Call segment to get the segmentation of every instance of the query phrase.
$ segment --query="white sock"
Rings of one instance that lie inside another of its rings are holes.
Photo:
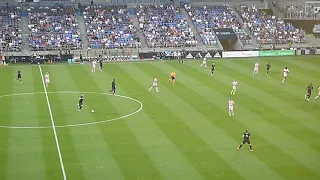
[[[149,90],[150,92],[153,87],[150,87]]]
[[[156,92],[159,92],[158,87],[156,87]]]
[[[316,96],[315,99],[316,99],[320,96]]]
[[[234,112],[233,111],[232,116],[235,116]]]
[[[229,116],[231,116],[231,112],[229,110]]]

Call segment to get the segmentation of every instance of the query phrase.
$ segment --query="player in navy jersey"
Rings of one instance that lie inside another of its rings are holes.
[[[243,141],[237,149],[240,150],[244,144],[247,144],[245,143],[249,144],[250,148],[250,152],[254,152],[253,151],[250,139],[251,139],[251,134],[247,131],[249,130],[245,130],[245,132],[243,134]]]
[[[78,106],[79,106],[78,112],[79,111],[80,112],[83,106],[84,97],[84,93],[83,92],[79,98]]]

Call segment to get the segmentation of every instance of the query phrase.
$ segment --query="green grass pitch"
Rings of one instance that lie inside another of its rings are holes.
[[[1,83],[0,88],[0,180],[63,180],[63,170],[68,180],[124,180],[212,180],[216,179],[223,180],[320,180],[320,98],[314,101],[320,82],[320,61],[317,56],[293,57],[249,59],[228,59],[210,60],[207,64],[216,63],[216,74],[212,77],[209,73],[209,68],[200,68],[200,61],[186,61],[183,65],[175,61],[127,63],[108,63],[104,65],[104,72],[91,73],[91,65],[75,65],[61,64],[41,66],[43,74],[50,72],[51,85],[47,88],[48,104],[38,65],[14,65],[0,68]],[[246,128],[251,132],[254,152],[250,152],[247,144],[238,152],[237,148],[242,140],[242,133]],[[228,100],[229,96],[235,101],[235,117],[228,117]],[[310,102],[305,100],[306,86],[310,83],[314,83],[314,91]],[[159,93],[147,91],[156,75],[159,79]],[[85,92],[84,108],[80,113],[76,110],[80,92]],[[112,77],[117,80],[117,96],[109,95]],[[288,66],[290,73],[285,84],[281,83],[284,66]],[[169,76],[174,69],[177,74],[176,86],[168,82]],[[253,66],[257,60],[260,64],[260,73],[256,76],[252,76]],[[236,95],[230,95],[234,78],[239,82]],[[18,68],[22,69],[23,83],[15,80]],[[265,76],[265,66],[268,61],[272,64],[270,75]],[[52,123],[52,119],[55,125],[60,151],[58,150]],[[58,159],[61,152],[62,162]]]

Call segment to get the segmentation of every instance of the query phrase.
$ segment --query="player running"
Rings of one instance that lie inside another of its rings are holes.
[[[103,70],[103,62],[100,54],[99,65],[100,65],[99,68],[102,73]]]
[[[250,145],[250,152],[253,152],[252,146],[250,141],[251,137],[250,132],[249,134],[248,130],[245,130],[244,134],[243,132],[243,141],[237,149],[238,150],[240,150],[245,143],[246,145],[246,143]]]
[[[50,77],[48,71],[45,75],[45,83],[47,89],[50,83]]]
[[[77,105],[78,106],[79,106],[78,112],[79,111],[80,112],[83,106],[84,97],[84,93],[82,93],[79,99],[79,101]]]
[[[215,63],[213,63],[210,70],[211,74],[212,77],[214,75],[215,67]]]
[[[206,62],[206,58],[204,58],[202,62],[202,64],[200,64],[201,68],[202,66],[207,67]]]
[[[235,79],[232,83],[232,87],[231,94],[235,95],[236,91],[236,87],[238,83]]]
[[[172,73],[171,71],[170,78],[171,79],[167,80],[173,83],[173,85],[175,85],[176,77],[176,76],[175,69]]]
[[[229,108],[229,116],[235,116],[234,109],[234,101],[230,98],[228,102]]]
[[[269,61],[266,65],[266,75],[268,75],[271,67],[271,65]]]
[[[153,84],[149,89],[150,92],[152,88],[155,88],[157,93],[158,91],[159,93],[158,86],[158,79],[156,76],[153,81]]]
[[[21,84],[22,82],[22,73],[20,68],[19,67],[17,74],[17,79],[15,79],[20,81]]]
[[[282,82],[284,85],[285,80],[286,80],[289,73],[289,71],[288,67],[285,67],[284,71],[283,69],[283,74],[284,78],[283,78]]]
[[[307,87],[307,95],[306,93],[305,98],[308,100],[306,101],[310,101],[310,98],[312,93],[313,87],[312,83],[310,83]]]
[[[259,70],[259,64],[257,61],[254,66],[253,75],[253,76],[257,75],[257,74]]]
[[[114,78],[112,81],[111,87],[111,91],[110,89],[109,93],[112,93],[114,96],[116,92],[116,83]]]
[[[316,100],[319,96],[320,98],[320,86],[318,89],[318,94],[315,98]]]
[[[96,60],[93,60],[92,63],[92,72],[95,73],[96,67],[96,62],[97,64]]]

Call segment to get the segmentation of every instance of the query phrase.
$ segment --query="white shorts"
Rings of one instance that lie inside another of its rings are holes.
[[[287,75],[284,75],[284,78],[287,78]]]
[[[46,84],[50,83],[50,80],[46,79],[45,82]]]
[[[229,106],[229,111],[233,111],[233,106]]]
[[[236,86],[233,86],[232,89],[235,90],[236,90]]]
[[[157,83],[153,83],[153,87],[157,87],[158,86]]]
[[[254,68],[254,71],[258,71],[259,69],[258,68]]]
[[[91,67],[94,69],[95,69],[95,66]]]

